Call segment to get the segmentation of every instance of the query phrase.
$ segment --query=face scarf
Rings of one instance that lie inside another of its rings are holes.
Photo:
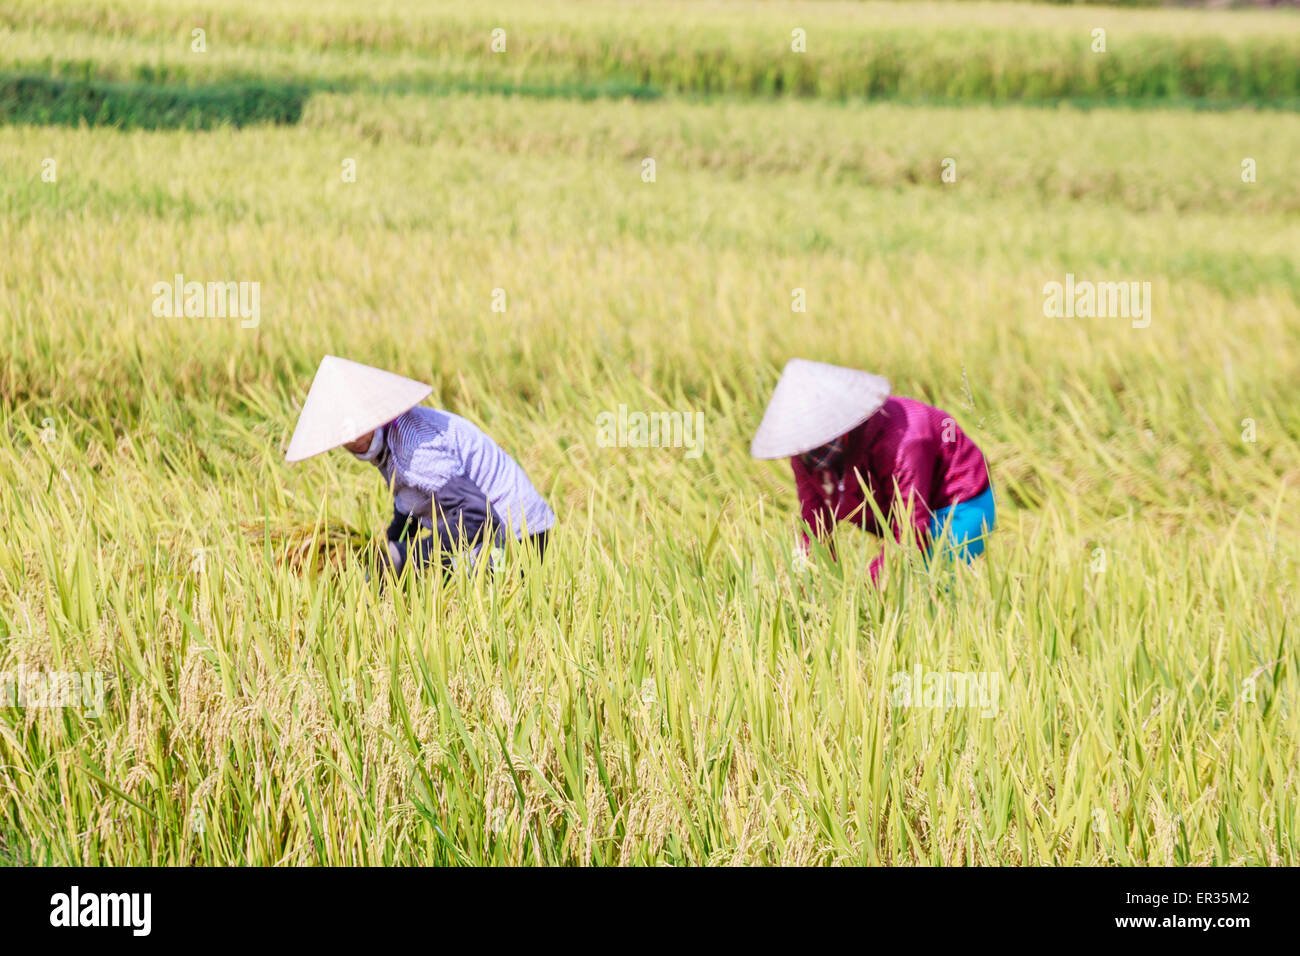
[[[800,456],[806,467],[813,471],[833,470],[841,463],[844,451],[845,439],[841,437],[803,454]]]
[[[382,468],[387,451],[384,435],[385,426],[379,426],[374,431],[369,446],[365,452],[353,453],[359,460],[374,462]]]

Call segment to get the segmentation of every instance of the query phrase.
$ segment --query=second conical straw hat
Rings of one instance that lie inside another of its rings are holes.
[[[890,394],[890,383],[883,377],[854,369],[797,358],[787,363],[773,393],[751,446],[752,457],[763,459],[790,457],[812,450],[844,434],[863,422],[882,406]]]
[[[432,386],[382,370],[327,354],[322,361],[314,378],[286,453],[286,462],[300,461],[352,441],[383,425],[417,405],[433,392]]]

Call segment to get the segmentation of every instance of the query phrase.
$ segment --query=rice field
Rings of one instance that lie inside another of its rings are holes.
[[[213,0],[191,10],[157,2],[16,0],[0,12],[0,629],[0,862],[11,864],[306,865],[1297,865],[1300,797],[1296,616],[1300,352],[1300,18],[1292,12],[1196,11],[966,3],[515,3],[484,5]],[[955,574],[900,551],[880,592],[865,582],[880,542],[848,527],[807,567],[791,553],[797,512],[789,465],[750,459],[748,443],[783,364],[794,355],[868,369],[953,414],[990,460],[1000,518],[985,559]],[[317,362],[330,352],[433,383],[431,403],[475,420],[519,461],[560,518],[541,567],[387,585],[365,574],[392,507],[378,474],[338,451],[290,468],[282,454]],[[1067,279],[1150,283],[1150,321],[1045,316],[1044,286]],[[700,449],[602,447],[597,419],[620,408],[703,414]],[[258,284],[255,316],[157,315],[155,285],[196,280]],[[981,708],[896,693],[943,673],[982,674],[999,692]],[[4,698],[20,675],[78,675],[79,700],[61,707]],[[239,105],[251,87],[299,99],[276,123]],[[1112,61],[1090,64],[1089,30],[1104,24]],[[807,24],[808,60],[790,52],[790,30]],[[190,53],[191,27],[205,24],[208,54]]]

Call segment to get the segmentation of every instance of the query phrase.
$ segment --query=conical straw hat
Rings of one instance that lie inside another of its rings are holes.
[[[320,364],[301,412],[286,455],[286,462],[300,461],[355,440],[407,411],[428,397],[433,391],[432,386],[352,361],[327,355]]]
[[[885,378],[858,370],[796,358],[787,363],[773,393],[751,446],[751,456],[761,459],[791,457],[816,448],[844,434],[863,422],[882,406],[890,394],[890,384]]]

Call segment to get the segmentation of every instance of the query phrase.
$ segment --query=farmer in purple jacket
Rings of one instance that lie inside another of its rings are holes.
[[[440,554],[439,563],[448,571],[464,560],[473,565],[485,547],[491,553],[511,539],[529,542],[542,555],[555,516],[515,460],[472,422],[451,413],[419,405],[434,390],[429,385],[333,356],[326,356],[317,371],[287,452],[286,461],[298,461],[340,446],[376,466],[394,494],[394,517],[388,528],[387,558],[397,573],[408,563],[421,567]]]
[[[914,540],[928,555],[938,543],[944,552],[968,562],[981,553],[995,520],[994,500],[985,460],[979,449],[945,412],[909,398],[889,397],[890,385],[885,379],[861,371],[794,358],[785,367],[750,449],[753,456],[762,459],[791,457],[805,530],[802,543],[807,550],[810,531],[821,539],[837,521],[847,520],[874,534],[884,535],[867,495],[890,524],[897,541]],[[883,551],[870,565],[871,580],[878,581],[884,557]]]

